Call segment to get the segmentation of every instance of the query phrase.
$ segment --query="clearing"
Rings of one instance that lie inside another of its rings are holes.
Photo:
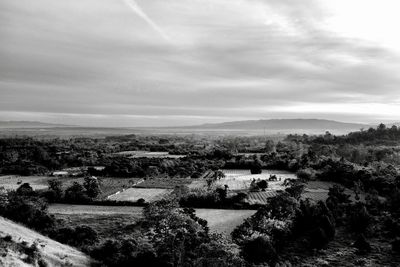
[[[190,185],[194,179],[186,178],[155,178],[151,179],[147,179],[135,185],[136,188],[154,188],[169,189],[173,189],[177,186],[188,185]]]
[[[115,155],[124,156],[131,158],[173,158],[173,159],[186,157],[186,155],[177,155],[169,154],[169,152],[158,152],[140,151],[123,151],[119,152],[113,154]]]
[[[138,199],[143,199],[147,202],[151,202],[160,199],[174,190],[170,189],[166,189],[146,188],[128,188],[128,189],[121,191],[107,197],[107,199],[111,200],[120,201],[130,201],[134,202],[140,200]]]
[[[306,183],[306,187],[302,195],[303,200],[304,199],[309,198],[317,201],[321,200],[325,202],[328,197],[329,188],[333,187],[335,185],[340,185],[337,183],[325,181],[310,181]],[[356,201],[355,197],[355,193],[351,190],[347,188],[345,188],[345,193],[351,196],[349,200]],[[365,196],[364,194],[360,194],[360,201],[365,201]]]

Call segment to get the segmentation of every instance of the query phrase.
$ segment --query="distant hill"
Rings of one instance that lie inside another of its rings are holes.
[[[0,128],[43,128],[62,127],[67,127],[71,125],[56,124],[39,122],[35,121],[0,121]]]
[[[366,129],[372,126],[365,124],[340,122],[331,120],[315,119],[271,119],[267,120],[256,120],[236,121],[220,123],[212,123],[190,126],[168,127],[87,127],[68,125],[46,123],[33,121],[0,121],[0,137],[20,135],[29,136],[63,136],[67,137],[78,136],[105,136],[116,135],[139,134],[194,134],[217,135],[260,135],[264,134],[271,135],[283,135],[291,133],[304,134],[321,134],[327,131],[337,135],[346,134],[352,131],[357,131],[362,128]],[[373,128],[378,125],[372,125]]]
[[[269,120],[257,120],[235,121],[229,122],[208,124],[186,127],[181,127],[188,129],[200,129],[229,130],[244,131],[248,130],[253,131],[255,130],[271,132],[320,132],[328,131],[337,132],[344,132],[355,131],[364,128],[368,128],[371,126],[366,124],[340,122],[331,120],[315,119],[271,119]]]

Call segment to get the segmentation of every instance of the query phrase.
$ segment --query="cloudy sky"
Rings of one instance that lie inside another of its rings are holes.
[[[400,4],[398,0],[138,0],[68,0],[63,1],[45,0],[1,0],[0,5],[0,120],[28,120],[96,126],[149,126],[181,125],[249,119],[288,118],[324,118],[344,121],[369,122],[400,120],[400,37],[398,33]]]

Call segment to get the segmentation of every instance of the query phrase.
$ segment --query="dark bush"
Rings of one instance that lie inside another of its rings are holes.
[[[369,242],[368,242],[363,234],[360,234],[357,239],[354,243],[353,246],[357,248],[357,252],[360,254],[362,254],[369,253],[371,250],[371,246]]]
[[[272,264],[276,262],[278,256],[274,248],[270,242],[267,237],[260,236],[252,240],[247,241],[243,246],[242,251],[243,257],[248,261],[255,264],[260,264],[265,263]]]
[[[350,211],[349,214],[349,226],[352,231],[359,234],[367,233],[372,223],[373,218],[368,212],[365,206],[365,204],[358,202],[353,206],[352,206]]]

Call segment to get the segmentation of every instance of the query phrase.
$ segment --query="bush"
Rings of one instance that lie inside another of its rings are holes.
[[[268,238],[263,236],[261,236],[254,239],[248,241],[243,245],[242,250],[242,254],[245,260],[255,264],[267,263],[271,265],[276,262],[278,256],[274,248]]]
[[[8,204],[3,208],[3,212],[1,215],[14,221],[22,223],[33,229],[41,231],[52,228],[55,224],[55,220],[53,216],[48,214],[47,209],[47,203],[43,199],[36,197],[32,197],[20,196],[14,193],[10,193]]]
[[[98,240],[98,235],[96,231],[92,228],[88,226],[84,225],[83,226],[79,226],[75,228],[70,227],[66,227],[57,229],[51,233],[51,237],[62,243],[77,247],[82,247],[95,244]]]
[[[72,185],[65,190],[65,200],[71,203],[86,203],[90,200],[86,193],[86,192],[83,186],[77,182],[74,182]]]
[[[35,193],[33,189],[30,185],[29,183],[23,183],[22,185],[17,188],[16,193],[17,195],[22,196],[31,196],[35,195]]]
[[[332,215],[330,211],[322,201],[315,203],[307,199],[300,202],[300,204],[297,210],[293,230],[293,234],[296,236],[305,236],[307,240],[311,247],[315,248],[320,249],[324,247],[334,238],[335,234],[335,227],[333,221]]]
[[[349,213],[349,226],[352,231],[359,234],[367,233],[372,222],[373,218],[368,212],[365,206],[365,204],[358,202],[351,208],[351,209]]]
[[[371,251],[371,246],[369,242],[368,242],[364,236],[365,235],[361,235],[363,234],[359,235],[357,239],[353,245],[353,246],[357,248],[359,254],[363,254],[368,253]]]
[[[391,244],[392,248],[393,251],[397,253],[400,253],[400,238],[396,238]]]
[[[297,182],[295,183],[289,187],[285,189],[286,192],[290,194],[290,196],[298,200],[300,199],[302,193],[303,193],[305,186],[303,183],[299,183]]]
[[[296,172],[297,177],[301,180],[306,181],[314,180],[315,178],[315,172],[314,170],[310,168],[305,168],[307,169],[301,169]]]

